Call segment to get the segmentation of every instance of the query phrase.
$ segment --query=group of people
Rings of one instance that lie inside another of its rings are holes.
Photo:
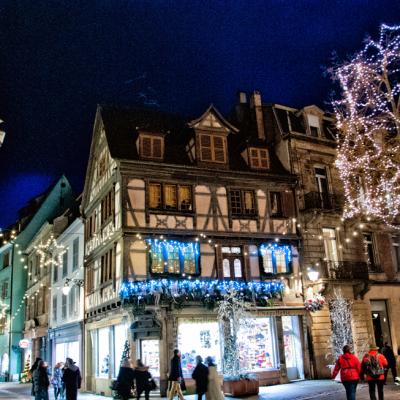
[[[384,400],[384,386],[386,383],[388,371],[390,368],[396,385],[400,385],[400,381],[397,376],[396,365],[396,359],[392,349],[386,342],[381,353],[378,347],[371,345],[368,353],[363,358],[361,362],[355,355],[351,353],[351,349],[349,345],[343,346],[343,353],[336,362],[332,375],[333,380],[340,373],[340,379],[346,391],[347,400],[355,400],[358,381],[366,379],[369,387],[369,392],[370,400],[376,400],[376,390],[378,391],[378,400]]]
[[[31,368],[30,371],[32,378],[32,396],[34,396],[35,400],[49,400],[48,389],[51,383],[54,389],[54,396],[55,400],[77,400],[77,394],[78,390],[81,386],[81,374],[79,369],[73,359],[69,358],[66,359],[65,363],[58,362],[55,366],[52,375],[49,371],[47,363],[40,358],[37,358]],[[52,377],[49,380],[49,374]]]
[[[135,368],[132,367],[129,359],[124,359],[120,368],[117,380],[117,391],[122,400],[127,400],[131,398],[131,392],[136,381],[136,396],[138,400],[144,392],[145,400],[149,400],[149,395],[150,391],[155,389],[155,383],[149,371],[149,367],[144,365],[141,359],[137,359]]]
[[[212,357],[207,357],[204,364],[202,357],[198,355],[196,358],[196,366],[193,371],[192,376],[196,384],[196,393],[198,397],[198,400],[201,400],[205,394],[207,400],[222,400],[224,397],[218,375],[216,366],[213,361]],[[185,389],[185,385],[181,365],[181,354],[179,350],[175,348],[173,357],[171,360],[167,396],[169,400],[171,400],[177,395],[181,400],[185,400],[181,391]]]

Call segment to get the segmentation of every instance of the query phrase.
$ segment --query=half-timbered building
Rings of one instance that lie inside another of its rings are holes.
[[[214,296],[230,286],[254,296],[254,329],[239,331],[238,342],[242,356],[240,360],[242,371],[258,373],[261,384],[283,382],[304,377],[308,372],[308,360],[305,342],[305,318],[299,262],[294,191],[297,180],[281,163],[275,153],[272,128],[264,120],[259,97],[256,92],[247,103],[241,93],[242,102],[229,122],[212,104],[199,118],[187,119],[155,110],[108,107],[98,107],[96,116],[82,203],[82,209],[85,219],[85,274],[86,388],[97,393],[108,393],[110,380],[117,375],[125,340],[131,341],[131,359],[141,358],[159,380],[162,393],[165,389],[169,363],[174,348],[181,348],[183,374],[190,377],[195,355],[214,356],[221,371],[223,355],[220,327],[216,313],[211,307]]]

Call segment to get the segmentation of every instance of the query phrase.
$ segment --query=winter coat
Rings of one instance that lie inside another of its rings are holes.
[[[51,382],[54,388],[61,388],[63,387],[62,376],[62,369],[60,368],[54,368],[53,375]]]
[[[148,371],[148,367],[136,367],[134,371],[135,375],[137,390],[137,392],[150,391],[149,384],[149,379],[152,379],[151,375]]]
[[[183,378],[183,375],[181,365],[180,356],[179,358],[176,354],[171,360],[170,371],[169,377],[169,381],[177,381],[181,378]]]
[[[34,370],[33,375],[33,389],[35,393],[35,395],[38,391],[43,390],[48,390],[48,388],[50,384],[47,372],[47,368],[43,367],[39,368],[39,367]]]
[[[389,346],[385,346],[382,349],[382,353],[385,358],[386,358],[389,367],[393,367],[396,366],[396,358],[394,354],[393,349]]]
[[[118,393],[124,398],[129,398],[132,389],[134,385],[134,382],[135,374],[133,369],[129,367],[120,367],[119,373],[117,378],[118,386]]]
[[[66,400],[77,400],[77,392],[81,385],[81,376],[79,368],[75,365],[70,365],[64,369],[62,379],[64,383],[66,392]]]
[[[358,358],[354,355],[350,353],[344,353],[338,358],[336,362],[335,367],[332,373],[332,378],[334,379],[340,371],[341,375],[340,376],[342,382],[349,381],[358,381],[360,377],[361,369],[361,364]]]
[[[378,378],[374,378],[370,376],[366,373],[367,369],[367,365],[369,364],[369,357],[366,355],[363,359],[362,363],[362,367],[361,374],[366,376],[367,381],[380,380],[384,380],[384,374],[381,374]],[[388,367],[388,363],[385,357],[376,350],[370,350],[368,354],[370,356],[374,356],[378,359],[379,364],[382,368],[386,368]]]
[[[192,376],[196,383],[196,393],[198,394],[202,394],[207,392],[208,382],[208,376],[209,372],[208,367],[203,364],[204,363],[198,363],[193,371]]]
[[[209,374],[208,379],[209,377],[208,388],[206,394],[206,400],[222,400],[224,399],[224,395],[221,389],[221,383],[220,379],[218,375],[217,369],[215,365],[209,365],[208,370],[209,368]]]

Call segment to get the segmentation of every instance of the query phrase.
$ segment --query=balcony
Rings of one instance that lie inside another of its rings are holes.
[[[332,261],[323,261],[321,268],[321,279],[333,280],[352,281],[352,280],[359,281],[366,281],[369,279],[369,275],[368,264],[365,262],[339,261],[338,262]]]
[[[343,206],[344,200],[342,195],[333,194],[329,193],[313,192],[309,192],[304,195],[304,210],[320,209],[321,210],[341,210]]]

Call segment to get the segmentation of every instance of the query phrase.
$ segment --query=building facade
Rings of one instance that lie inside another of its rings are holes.
[[[294,191],[297,179],[280,164],[266,135],[256,97],[252,97],[246,120],[238,127],[231,124],[212,106],[198,119],[188,120],[155,111],[111,108],[99,108],[97,112],[82,204],[85,220],[85,265],[86,287],[85,309],[86,389],[99,393],[107,393],[110,379],[117,375],[125,339],[130,340],[132,360],[141,357],[160,382],[161,393],[165,391],[169,362],[174,348],[179,347],[183,355],[183,369],[185,376],[190,377],[196,354],[214,356],[221,372],[223,359],[222,328],[215,311],[204,306],[222,286],[250,287],[254,294],[253,309],[255,330],[238,332],[238,344],[242,352],[241,369],[258,374],[262,384],[285,382],[309,375],[306,336],[306,313],[304,308],[299,260]]]

